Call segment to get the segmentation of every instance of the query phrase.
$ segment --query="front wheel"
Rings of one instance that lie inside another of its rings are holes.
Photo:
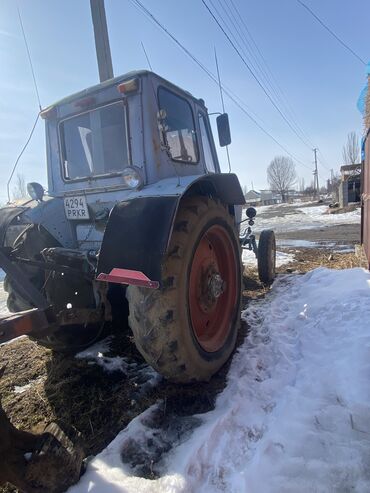
[[[241,297],[241,260],[238,237],[233,218],[225,207],[219,201],[202,197],[190,197],[182,200],[176,219],[168,252],[162,264],[162,279],[161,288],[155,291],[143,288],[129,286],[126,294],[129,304],[129,324],[133,332],[136,345],[148,363],[164,376],[177,382],[189,382],[195,380],[207,380],[226,362],[234,348],[240,321]]]
[[[274,280],[276,273],[275,271],[276,267],[276,246],[275,235],[272,230],[263,230],[260,235],[258,245],[258,268],[259,278],[262,283],[266,284],[270,284]]]

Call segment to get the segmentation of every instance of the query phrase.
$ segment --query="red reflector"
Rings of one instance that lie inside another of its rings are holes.
[[[125,269],[115,268],[111,270],[110,274],[102,273],[98,274],[97,280],[102,281],[131,285],[156,289],[159,287],[159,282],[150,280],[144,273],[140,271],[131,270]]]

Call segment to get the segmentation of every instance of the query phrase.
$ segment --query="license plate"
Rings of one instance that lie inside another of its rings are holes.
[[[89,212],[85,196],[73,196],[69,197],[64,197],[64,204],[65,212],[67,219],[74,220],[82,220],[89,219]]]

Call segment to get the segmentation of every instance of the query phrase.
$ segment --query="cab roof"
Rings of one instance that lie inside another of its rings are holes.
[[[142,78],[146,76],[155,78],[163,82],[167,86],[171,87],[180,92],[204,106],[204,100],[195,98],[190,92],[183,89],[153,72],[148,70],[137,70],[135,71],[131,71],[125,74],[109,79],[105,81],[68,96],[52,104],[43,110],[43,111],[62,105],[71,103],[77,99],[85,97],[105,89],[116,86],[122,82],[134,78]]]

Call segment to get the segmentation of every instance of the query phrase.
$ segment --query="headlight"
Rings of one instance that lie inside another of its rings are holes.
[[[124,181],[127,186],[132,189],[140,189],[143,185],[143,177],[140,168],[134,167],[128,167],[123,170],[122,175]]]
[[[27,191],[30,196],[33,200],[36,200],[41,202],[43,200],[44,192],[44,188],[39,183],[33,182],[31,182],[27,184]]]

